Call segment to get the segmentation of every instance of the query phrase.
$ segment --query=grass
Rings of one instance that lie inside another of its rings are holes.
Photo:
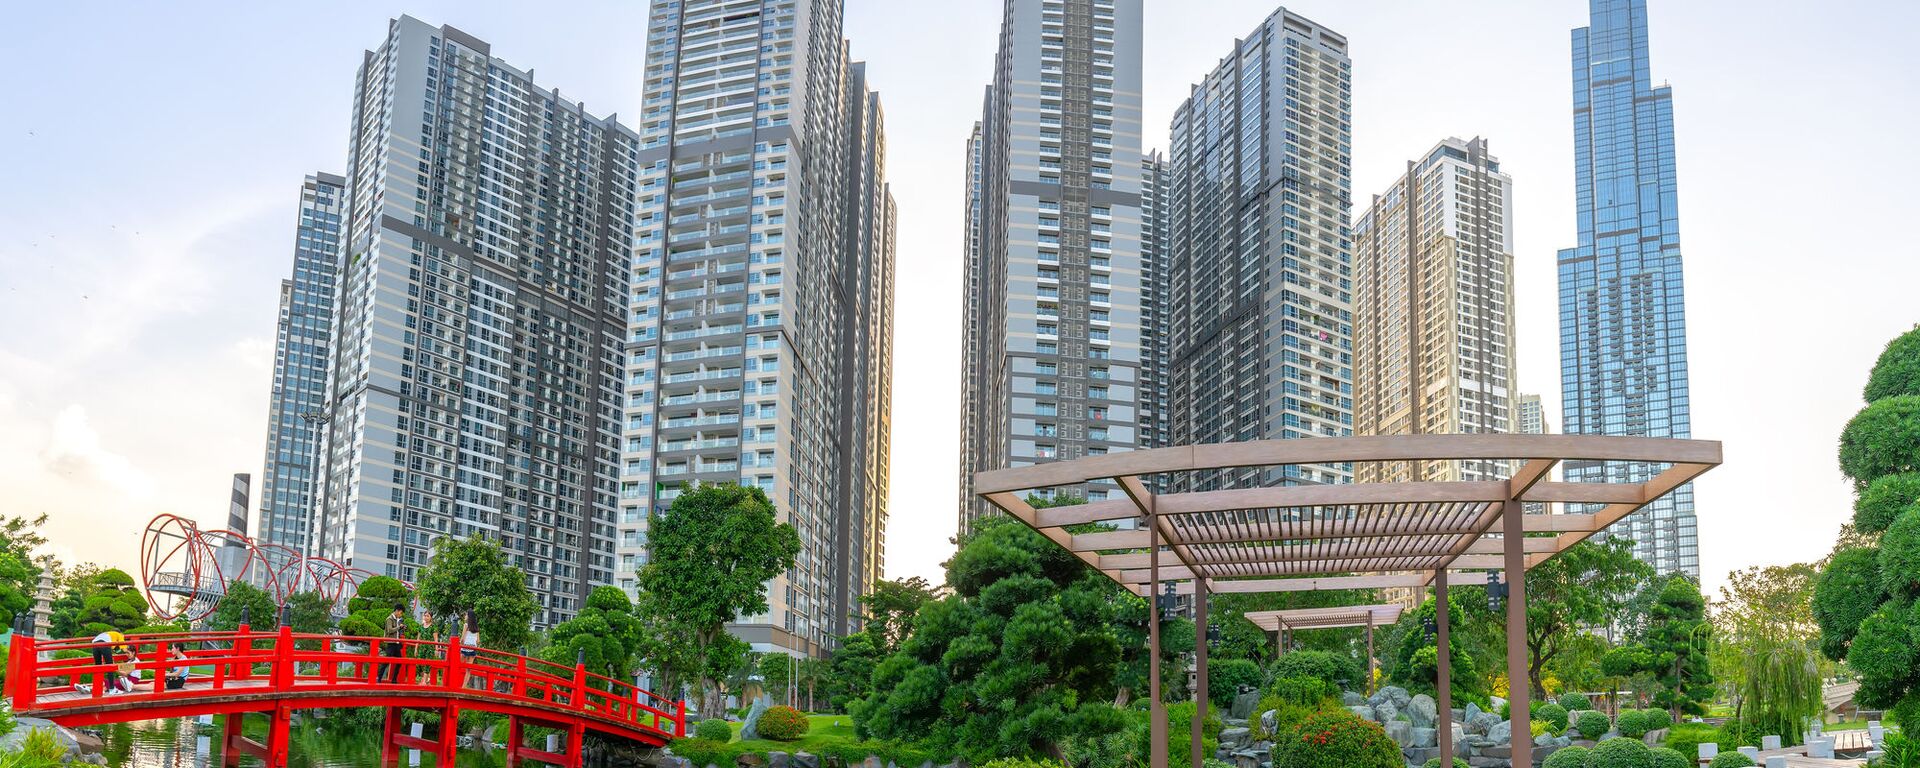
[[[1846,722],[1828,723],[1823,726],[1823,730],[1829,732],[1837,731],[1864,730],[1867,728],[1867,720],[1855,720]]]
[[[757,739],[755,743],[780,744],[800,744],[809,739],[826,738],[830,737],[848,739],[855,738],[851,715],[814,714],[807,716],[809,727],[807,735],[794,742],[779,742]],[[728,722],[737,743],[744,724],[741,721]]]
[[[912,747],[880,741],[862,741],[855,736],[851,717],[847,715],[815,714],[807,716],[809,727],[807,734],[793,741],[778,741],[762,739],[740,742],[738,735],[743,723],[729,722],[734,739],[724,744],[696,739],[678,739],[671,745],[675,754],[690,758],[695,765],[715,764],[730,765],[737,756],[744,754],[765,754],[772,751],[791,753],[803,751],[822,756],[838,756],[848,761],[862,760],[870,754],[901,764],[918,764],[935,758]]]

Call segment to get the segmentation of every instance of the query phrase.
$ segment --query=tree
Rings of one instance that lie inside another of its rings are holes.
[[[333,615],[333,603],[319,592],[308,590],[289,595],[286,606],[289,627],[296,633],[305,634],[323,634],[331,632],[335,626]]]
[[[896,650],[908,631],[913,616],[924,604],[936,598],[936,591],[924,578],[917,576],[898,580],[882,580],[876,583],[873,590],[859,599],[866,614],[866,625],[864,631],[869,632],[878,646],[887,652]]]
[[[1655,659],[1651,671],[1657,680],[1651,703],[1667,709],[1675,721],[1682,715],[1705,714],[1713,689],[1713,678],[1708,656],[1711,628],[1705,617],[1705,600],[1693,580],[1680,573],[1666,578],[1650,616],[1646,644]]]
[[[1722,585],[1713,622],[1719,631],[1762,625],[1771,625],[1794,636],[1812,638],[1819,632],[1812,606],[1815,583],[1820,573],[1818,566],[1804,562],[1785,566],[1753,567],[1729,573],[1727,584]]]
[[[37,532],[46,522],[46,514],[32,518],[7,516],[0,518],[0,616],[10,623],[13,617],[32,608],[43,566],[36,559],[38,551],[46,544],[46,539]]]
[[[1425,633],[1425,625],[1436,620],[1438,604],[1430,597],[1413,610],[1403,613],[1398,625],[1397,643],[1393,651],[1394,664],[1389,679],[1416,693],[1436,694],[1437,690],[1438,670],[1438,653],[1436,641]],[[1474,697],[1487,694],[1489,680],[1479,673],[1479,665],[1463,643],[1453,642],[1450,629],[1465,623],[1465,608],[1450,595],[1448,603],[1449,615],[1449,676],[1454,702],[1462,704]]]
[[[359,637],[379,637],[384,635],[385,622],[395,607],[407,613],[409,632],[418,630],[410,615],[413,602],[412,590],[403,582],[387,576],[372,576],[361,582],[356,588],[355,595],[348,600],[346,617],[339,622],[339,629],[343,635]]]
[[[442,537],[435,541],[432,557],[418,579],[418,594],[422,605],[439,620],[464,621],[470,614],[476,622],[480,645],[494,649],[517,649],[532,640],[531,620],[539,608],[526,586],[526,576],[520,569],[509,565],[506,553],[497,541],[477,536],[464,539]]]
[[[1920,485],[1908,476],[1920,471],[1920,345],[1920,327],[1891,341],[1874,366],[1864,393],[1867,404],[1845,427],[1840,437],[1839,464],[1857,492],[1852,545],[1834,553],[1815,586],[1811,610],[1821,630],[1820,649],[1829,659],[1842,654],[1861,681],[1857,701],[1864,707],[1890,709],[1905,732],[1920,732],[1920,668],[1913,663],[1920,655],[1920,638],[1910,631],[1909,605],[1920,595],[1920,503]],[[1801,664],[1782,664],[1783,672],[1799,676]],[[1878,532],[1877,548],[1869,538]]]
[[[639,620],[633,616],[633,603],[621,589],[602,585],[591,592],[580,614],[550,629],[540,656],[548,661],[570,666],[580,661],[589,672],[624,680],[631,678],[642,632]]]
[[[235,631],[242,624],[248,624],[252,631],[271,631],[278,625],[277,606],[266,592],[243,581],[236,581],[231,583],[211,614],[202,622],[209,631]]]
[[[1119,605],[1147,601],[1127,594],[1064,550],[1014,520],[993,518],[981,521],[946,566],[951,593],[922,607],[902,648],[879,663],[872,677],[872,695],[852,707],[857,730],[874,738],[923,741],[937,751],[977,764],[999,757],[1046,757],[1059,760],[1068,737],[1094,738],[1124,729],[1125,717],[1110,704],[1123,663],[1112,623]]]
[[[89,564],[77,567],[66,575],[66,592],[52,603],[52,633],[57,637],[91,636],[109,630],[125,632],[147,624],[148,605],[130,575],[117,569],[100,569]]]
[[[871,683],[874,670],[880,660],[886,656],[876,645],[871,635],[864,631],[849,636],[831,656],[829,673],[825,677],[829,705],[837,711],[847,711],[850,705],[871,695]]]
[[[650,525],[651,557],[636,576],[640,590],[639,615],[651,631],[644,641],[649,659],[670,682],[699,681],[703,694],[702,713],[721,710],[721,681],[746,661],[747,645],[725,631],[726,622],[767,610],[767,582],[793,567],[801,546],[794,526],[777,521],[773,506],[760,488],[725,484],[698,486],[676,497],[667,515],[653,514]]]
[[[1526,573],[1527,608],[1526,639],[1530,680],[1535,698],[1544,699],[1543,669],[1589,627],[1601,626],[1620,614],[1622,605],[1652,577],[1651,568],[1633,556],[1631,542],[1618,536],[1579,543]]]

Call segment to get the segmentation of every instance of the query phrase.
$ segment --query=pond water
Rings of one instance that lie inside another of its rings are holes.
[[[108,765],[117,768],[218,768],[222,765],[219,735],[214,725],[202,725],[195,719],[175,719],[111,725],[89,730],[99,735],[105,743],[104,754]],[[329,730],[327,721],[309,721],[293,727],[289,768],[360,768],[379,765],[381,733],[379,727],[344,726]],[[500,751],[462,750],[457,761],[460,768],[504,766],[504,753]],[[409,752],[403,752],[400,765],[432,768],[436,762],[433,756]],[[242,757],[242,766],[260,766],[262,761],[251,757]]]

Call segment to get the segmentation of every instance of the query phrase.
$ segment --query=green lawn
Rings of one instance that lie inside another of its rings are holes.
[[[1854,721],[1834,723],[1828,723],[1824,725],[1823,729],[1829,732],[1836,731],[1859,730],[1865,730],[1867,727],[1867,720],[1854,720]]]
[[[791,753],[803,751],[822,756],[835,755],[850,763],[862,759],[870,754],[902,764],[918,764],[935,758],[913,747],[875,741],[861,741],[855,735],[851,716],[846,715],[808,714],[809,728],[807,734],[793,741],[756,740],[740,742],[738,735],[743,723],[729,722],[734,739],[724,745],[695,739],[677,739],[672,745],[675,754],[691,758],[695,765],[704,765],[710,762],[723,765],[731,765],[735,756],[751,753],[763,755],[772,751]]]
[[[759,739],[756,744],[778,745],[783,744],[793,745],[806,743],[810,740],[816,741],[827,738],[853,739],[854,735],[852,720],[850,715],[807,715],[809,730],[806,736],[795,742],[777,742]],[[729,723],[737,743],[744,722],[736,721]],[[766,748],[777,749],[781,747],[773,746]]]

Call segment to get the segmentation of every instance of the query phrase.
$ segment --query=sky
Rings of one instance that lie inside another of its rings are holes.
[[[89,560],[137,571],[140,533],[151,516],[168,511],[217,526],[224,520],[230,474],[262,470],[278,282],[290,272],[297,196],[304,173],[343,170],[355,67],[401,12],[487,39],[496,54],[600,114],[640,112],[644,3],[356,2],[330,3],[32,3],[11,9],[0,43],[11,64],[0,71],[0,236],[0,515],[49,515],[44,532],[63,561]],[[1710,593],[1735,568],[1821,559],[1850,513],[1851,493],[1834,460],[1839,431],[1858,408],[1867,371],[1887,340],[1920,322],[1920,243],[1901,222],[1914,214],[1920,158],[1911,141],[1920,118],[1920,3],[1857,1],[1817,5],[1779,0],[1650,0],[1653,77],[1674,85],[1682,242],[1686,265],[1695,437],[1724,441],[1725,464],[1697,484],[1702,570]],[[1484,136],[1514,182],[1519,389],[1542,394],[1559,424],[1554,253],[1574,240],[1569,30],[1587,23],[1580,0],[1306,0],[1290,8],[1347,36],[1354,65],[1354,200],[1365,201],[1441,138]],[[889,176],[899,207],[893,478],[887,574],[939,579],[956,521],[963,145],[991,70],[1001,4],[991,0],[847,0],[846,32],[885,105]],[[1146,1],[1144,146],[1165,147],[1167,119],[1192,85],[1275,7],[1269,0]]]

